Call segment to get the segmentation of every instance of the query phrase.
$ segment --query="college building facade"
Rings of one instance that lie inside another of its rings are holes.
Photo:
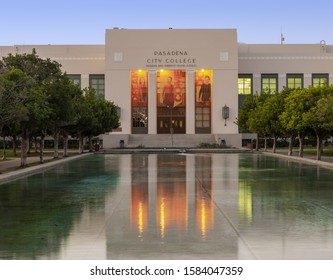
[[[58,61],[71,79],[83,88],[89,86],[95,88],[98,96],[114,102],[118,106],[121,124],[119,128],[103,136],[104,148],[119,147],[120,142],[123,146],[167,147],[184,147],[206,142],[225,143],[230,146],[242,147],[242,139],[252,136],[239,133],[236,123],[239,109],[246,96],[265,90],[279,91],[286,87],[290,88],[305,87],[312,85],[331,84],[333,77],[333,46],[322,41],[317,44],[246,44],[238,43],[236,29],[198,29],[132,30],[115,28],[106,30],[105,45],[23,45],[0,47],[0,55],[5,57],[9,53],[30,53],[34,47],[40,57]]]

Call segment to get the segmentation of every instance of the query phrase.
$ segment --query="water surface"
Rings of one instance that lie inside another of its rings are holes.
[[[0,185],[0,259],[333,259],[333,171],[309,165],[305,165],[256,154],[135,154],[131,155],[96,155],[69,162],[35,175]]]

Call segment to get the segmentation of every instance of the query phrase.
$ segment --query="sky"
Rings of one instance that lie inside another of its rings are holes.
[[[307,0],[297,1],[289,0],[267,1],[229,0],[170,0],[166,1],[150,0],[133,1],[125,0],[95,0],[91,1],[79,0],[60,0],[54,1],[39,0],[0,1],[0,46],[50,44],[54,45],[63,44],[105,44],[105,30],[116,27],[130,29],[164,29],[168,28],[181,29],[217,29],[232,28],[237,29],[238,37],[238,42],[252,44],[275,44],[280,43],[282,33],[285,39],[284,44],[316,44],[323,40],[328,44],[333,44],[333,0]]]

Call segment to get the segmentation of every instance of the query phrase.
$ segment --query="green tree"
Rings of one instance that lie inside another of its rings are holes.
[[[76,85],[65,75],[61,75],[51,83],[49,83],[45,86],[48,104],[50,112],[49,117],[47,121],[47,127],[52,133],[54,140],[54,153],[53,158],[59,158],[59,152],[58,148],[59,144],[59,136],[61,131],[64,130],[75,121],[74,100],[76,97],[81,95],[81,91],[78,85]]]
[[[46,93],[46,87],[61,75],[60,64],[49,59],[40,59],[34,49],[31,54],[16,54],[14,55],[10,54],[6,57],[4,57],[1,65],[2,69],[11,68],[20,69],[29,79],[32,84],[29,89],[24,92],[24,101],[22,104],[27,112],[25,119],[19,122],[21,129],[22,144],[21,147],[21,165],[23,168],[26,164],[28,147],[29,147],[29,138],[31,133],[41,127],[49,117],[50,110]]]
[[[317,141],[317,160],[321,160],[321,154],[323,149],[322,144],[324,137],[332,134],[333,124],[333,86],[324,86],[326,87],[314,88],[309,88],[310,95],[314,96],[315,99],[318,99],[308,112],[304,113],[303,118],[304,122],[315,132]]]

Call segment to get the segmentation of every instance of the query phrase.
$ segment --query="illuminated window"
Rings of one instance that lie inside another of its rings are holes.
[[[312,84],[314,87],[319,86],[324,86],[328,85],[328,78],[329,78],[328,74],[312,74]]]
[[[252,74],[240,74],[238,78],[238,93],[241,94],[245,94],[247,95],[252,94],[252,78],[253,80]]]
[[[148,71],[140,69],[138,70],[131,70],[130,74],[131,76],[131,96],[132,118],[132,134],[148,134]]]
[[[207,69],[195,70],[195,133],[211,133],[211,110],[212,94],[213,94],[212,90],[212,86],[213,74],[212,70]]]
[[[303,88],[303,74],[287,74],[287,88],[292,89]]]
[[[261,79],[261,87],[262,91],[264,91],[274,93],[278,91],[278,74],[262,74]]]
[[[95,89],[96,93],[96,96],[99,98],[105,98],[105,81],[104,74],[100,74],[102,75],[89,75],[89,85],[90,87]]]

